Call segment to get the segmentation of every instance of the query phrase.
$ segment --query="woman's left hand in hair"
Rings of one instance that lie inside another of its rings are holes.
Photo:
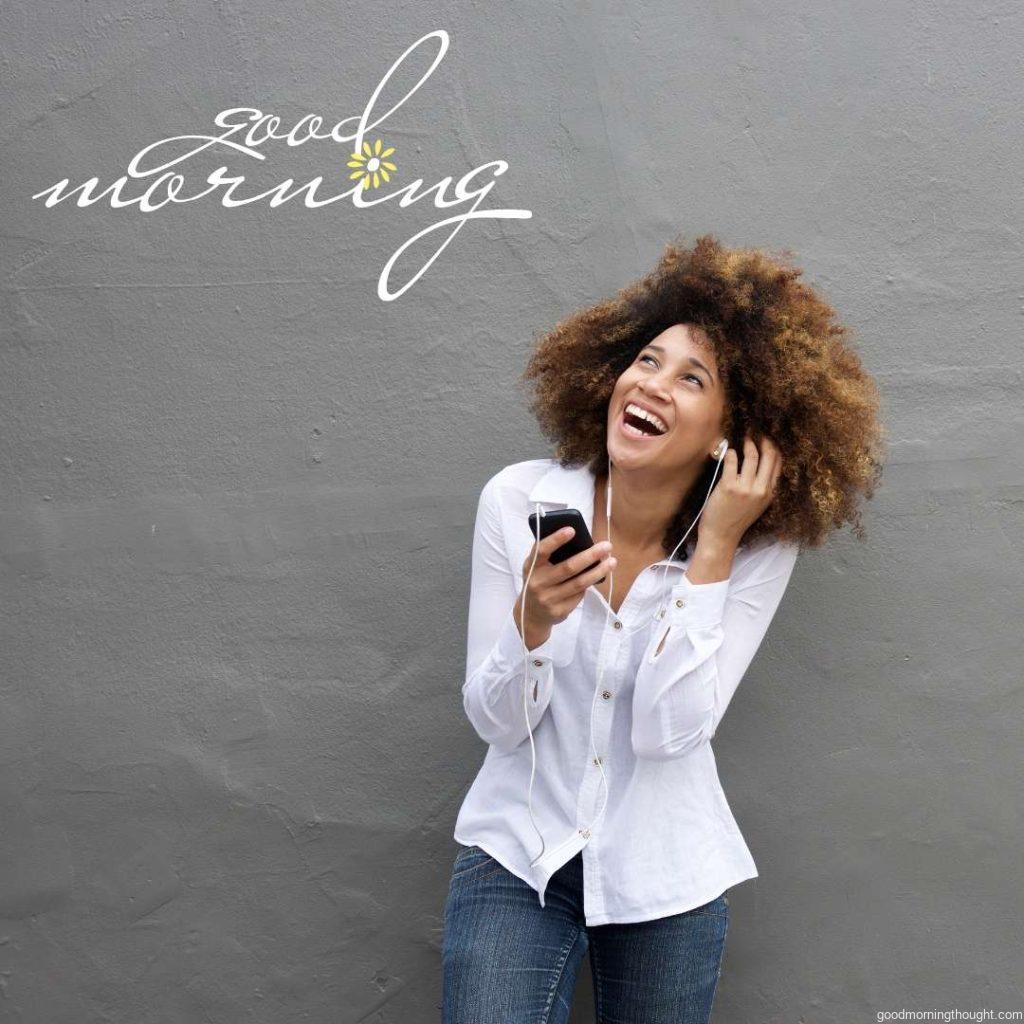
[[[760,438],[760,447],[747,435],[744,439],[743,461],[740,468],[737,453],[731,446],[725,455],[720,474],[697,524],[699,538],[708,538],[738,545],[748,527],[756,521],[774,500],[777,483],[781,472],[782,460],[779,448],[767,437]]]

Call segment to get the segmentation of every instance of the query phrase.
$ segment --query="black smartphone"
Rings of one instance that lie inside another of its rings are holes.
[[[581,512],[573,508],[548,511],[539,517],[539,536],[541,540],[566,527],[572,527],[575,531],[572,537],[553,552],[550,557],[551,564],[557,564],[593,546],[594,542]],[[531,534],[536,539],[538,535],[538,516],[535,511],[527,517]],[[596,561],[576,575],[587,572],[600,562]],[[603,583],[607,577],[602,577],[597,583]]]

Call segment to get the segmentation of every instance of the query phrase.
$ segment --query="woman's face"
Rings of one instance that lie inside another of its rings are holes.
[[[725,393],[713,351],[698,329],[677,323],[651,340],[618,379],[609,402],[607,426],[607,448],[612,462],[619,468],[658,468],[667,473],[700,464],[710,456],[721,439],[725,408]],[[637,418],[637,406],[653,415],[655,424]]]

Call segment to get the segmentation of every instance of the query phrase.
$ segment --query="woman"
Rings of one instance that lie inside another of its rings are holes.
[[[803,271],[758,250],[728,250],[706,235],[689,248],[670,245],[653,272],[609,301],[572,316],[541,340],[525,374],[537,387],[532,407],[557,457],[514,463],[494,475],[481,490],[473,544],[464,709],[489,749],[459,812],[454,837],[463,847],[455,859],[445,911],[443,950],[444,1024],[567,1021],[581,957],[589,948],[598,1021],[687,1024],[709,1020],[729,922],[728,888],[758,873],[719,783],[711,740],[781,601],[801,547],[821,545],[829,532],[848,521],[864,540],[857,499],[872,496],[880,474],[884,432],[877,419],[878,394],[825,301],[798,279]],[[526,517],[566,507],[580,510],[595,543],[566,562],[550,558],[569,536],[563,531],[538,541]]]

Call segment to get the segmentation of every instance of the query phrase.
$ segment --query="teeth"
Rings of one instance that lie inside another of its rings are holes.
[[[666,424],[656,415],[645,410],[639,406],[633,403],[628,403],[625,410],[637,417],[644,419],[654,425],[660,433],[665,433],[668,429]]]

